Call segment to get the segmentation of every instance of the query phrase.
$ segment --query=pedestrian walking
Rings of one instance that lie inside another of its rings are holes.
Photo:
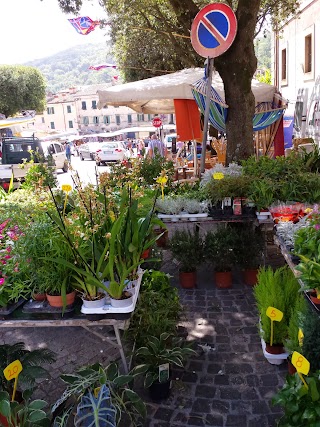
[[[143,140],[141,138],[138,142],[138,153],[140,157],[144,157],[145,153],[145,144]]]
[[[162,157],[166,157],[167,155],[167,149],[164,143],[159,139],[158,138],[156,134],[153,134],[151,137],[150,143],[148,145],[148,157],[153,158],[154,158],[157,153]]]
[[[69,163],[71,163],[71,148],[69,143],[66,143],[66,146],[65,151],[66,157]]]

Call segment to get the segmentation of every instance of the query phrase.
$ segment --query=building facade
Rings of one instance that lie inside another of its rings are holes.
[[[37,115],[36,122],[40,129],[49,132],[70,132],[74,131],[80,135],[85,134],[111,132],[127,128],[139,126],[151,126],[154,115],[148,114],[140,114],[125,106],[116,107],[110,106],[100,109],[97,108],[98,100],[97,89],[103,90],[107,88],[107,84],[93,85],[76,88],[72,88],[47,97],[47,107],[43,115]],[[174,124],[175,119],[173,114],[163,115],[162,118],[164,124]]]
[[[299,15],[285,23],[278,33],[274,33],[273,46],[273,58],[272,58],[274,77],[274,82],[283,96],[289,100],[288,113],[294,115],[295,123],[295,136],[302,137],[311,136],[318,140],[320,127],[320,100],[319,93],[320,57],[319,53],[320,43],[320,0],[302,0]]]

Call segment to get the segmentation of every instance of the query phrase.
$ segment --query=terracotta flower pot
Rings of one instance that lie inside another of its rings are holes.
[[[266,343],[266,351],[271,354],[281,354],[285,352],[283,345],[284,344],[273,344],[271,347],[270,343]]]
[[[179,272],[179,282],[181,287],[187,289],[191,289],[196,287],[196,283],[197,279],[196,271],[192,272]]]
[[[224,289],[231,288],[232,286],[232,272],[230,271],[226,271],[228,272],[214,272],[214,278],[216,286],[219,289]]]
[[[257,279],[258,269],[248,269],[243,271],[243,276],[245,284],[251,286],[255,286],[257,283]]]
[[[55,296],[47,294],[47,298],[48,302],[51,307],[56,307],[60,308],[63,307],[63,303],[61,295]],[[72,292],[66,295],[66,304],[67,306],[73,304],[75,300],[75,295],[76,295],[75,291]]]
[[[35,301],[42,302],[40,301],[45,301],[46,299],[46,294],[44,293],[32,293],[32,295],[31,295],[33,300]]]
[[[288,365],[288,372],[290,375],[294,375],[296,373],[296,369],[293,364],[292,364],[290,359],[289,358],[287,359]]]
[[[315,305],[320,306],[320,299],[318,298],[317,297],[316,291],[311,291],[309,292],[308,293],[308,294],[310,298],[310,299]]]

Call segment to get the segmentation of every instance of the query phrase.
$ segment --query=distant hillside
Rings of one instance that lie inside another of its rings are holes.
[[[113,59],[110,54],[110,47],[105,43],[100,44],[91,44],[81,45],[71,48],[48,57],[31,61],[25,64],[39,69],[46,78],[48,83],[47,90],[54,92],[75,86],[96,84],[110,82],[113,75],[117,74],[113,68],[96,71],[88,69],[90,65],[95,65],[103,63],[114,63]]]

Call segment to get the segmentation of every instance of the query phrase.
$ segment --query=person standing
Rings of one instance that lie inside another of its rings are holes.
[[[69,143],[66,143],[66,147],[65,151],[66,157],[69,163],[71,162],[71,148]]]
[[[145,144],[143,140],[141,138],[138,142],[138,153],[140,157],[144,157],[145,151]]]
[[[176,144],[177,152],[176,158],[179,158],[181,155],[184,148],[184,144],[185,146],[184,142],[179,140]]]
[[[156,157],[155,156],[157,152],[161,157],[166,157],[167,155],[167,149],[164,143],[160,140],[158,138],[156,134],[153,134],[151,137],[150,143],[148,145],[148,157],[152,158]]]

